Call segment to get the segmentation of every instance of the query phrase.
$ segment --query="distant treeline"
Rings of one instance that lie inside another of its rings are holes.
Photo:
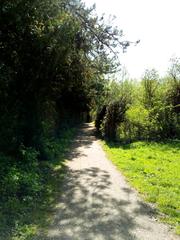
[[[165,140],[169,138],[180,138],[180,62],[178,58],[173,58],[171,61],[171,66],[166,77],[160,78],[156,70],[154,69],[150,70],[146,70],[143,77],[140,81],[126,80],[120,82],[112,81],[107,86],[107,91],[105,97],[101,99],[101,103],[97,111],[96,124],[97,129],[106,139],[111,140],[118,139],[127,141],[140,140]]]

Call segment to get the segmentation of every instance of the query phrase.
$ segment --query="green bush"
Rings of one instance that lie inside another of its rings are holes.
[[[12,198],[16,198],[20,201],[24,201],[28,199],[29,196],[37,196],[41,190],[41,186],[39,173],[38,168],[38,158],[37,160],[38,153],[34,150],[31,148],[27,149],[23,148],[20,153],[21,157],[22,158],[18,160],[18,162],[13,159],[12,159],[1,154],[0,159],[0,165],[1,173],[0,171],[1,176],[0,183],[0,192],[2,197],[1,200],[3,201],[7,201]]]
[[[102,125],[102,132],[104,137],[109,140],[115,140],[117,136],[117,132],[118,124],[119,124],[124,121],[125,111],[126,113],[127,108],[127,104],[125,100],[123,99],[122,99],[108,105],[107,109]]]
[[[137,139],[141,139],[145,138],[146,140],[149,136],[148,135],[148,131],[150,127],[149,116],[149,111],[142,106],[133,106],[133,105],[126,111],[124,121],[120,124],[118,129],[119,137],[122,139],[130,140]]]

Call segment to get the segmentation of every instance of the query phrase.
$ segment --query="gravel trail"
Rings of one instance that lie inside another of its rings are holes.
[[[167,225],[157,222],[153,209],[150,206],[144,203],[139,197],[136,191],[131,188],[117,169],[107,158],[98,141],[93,135],[94,127],[90,124],[84,124],[80,130],[79,134],[74,142],[73,148],[68,158],[67,165],[69,169],[63,185],[63,193],[56,206],[53,223],[49,228],[47,236],[42,239],[51,240],[180,240],[180,238],[172,233]]]

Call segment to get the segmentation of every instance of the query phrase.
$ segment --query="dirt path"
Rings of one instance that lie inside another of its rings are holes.
[[[137,240],[174,240],[180,238],[170,233],[167,226],[157,222],[153,216],[153,212],[151,208],[142,202],[135,191],[130,188],[121,175],[106,157],[100,145],[93,135],[93,129],[92,125],[85,124],[82,129],[74,144],[73,151],[70,155],[69,160],[67,164],[69,169],[63,188],[63,194],[56,207],[53,224],[49,229],[48,236],[44,239],[51,240]]]

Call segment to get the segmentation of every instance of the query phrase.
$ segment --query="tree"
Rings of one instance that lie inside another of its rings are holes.
[[[159,76],[156,70],[154,69],[150,69],[152,70],[146,70],[143,77],[142,81],[143,91],[144,89],[144,94],[143,99],[145,107],[148,109],[152,108],[154,104],[156,96],[157,89],[159,82]]]
[[[169,83],[169,87],[167,95],[167,100],[173,107],[173,111],[177,113],[178,115],[180,112],[180,59],[178,58],[172,58],[171,61],[171,66],[169,70],[169,76],[170,74]]]

